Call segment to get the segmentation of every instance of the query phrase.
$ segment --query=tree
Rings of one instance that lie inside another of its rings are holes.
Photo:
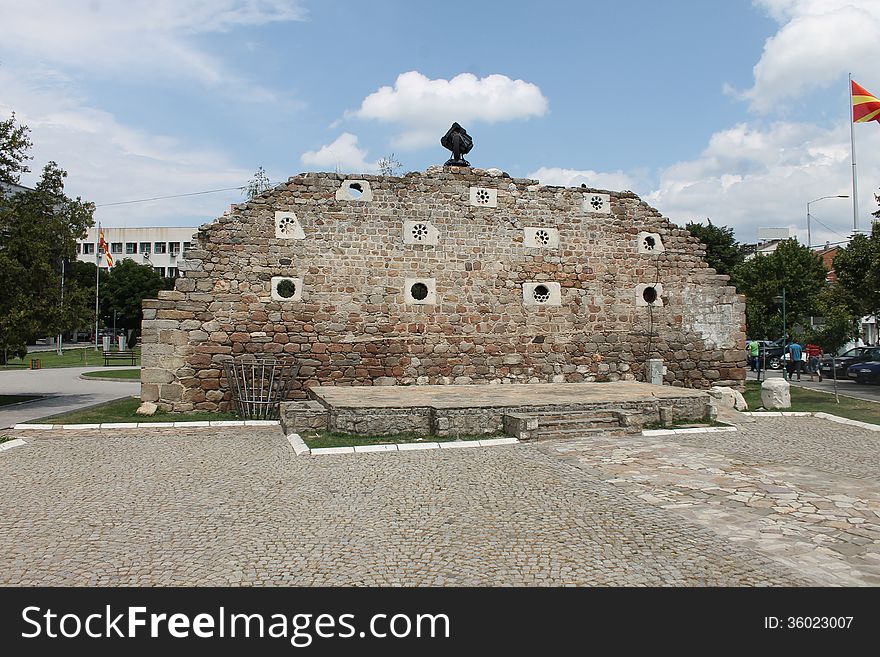
[[[20,173],[26,173],[31,170],[25,165],[25,161],[31,159],[28,152],[32,145],[29,136],[29,127],[22,125],[16,125],[15,115],[13,112],[10,118],[0,123],[0,182],[16,184],[20,181]]]
[[[739,292],[745,294],[747,302],[746,309],[747,329],[750,336],[755,338],[774,337],[782,334],[783,322],[781,305],[775,303],[774,298],[785,289],[786,303],[786,322],[788,331],[797,324],[808,325],[808,317],[819,314],[818,301],[819,294],[825,289],[827,272],[820,257],[793,238],[779,243],[775,251],[766,255],[760,255],[737,266],[733,273],[733,280]]]
[[[691,222],[686,225],[686,229],[706,246],[706,259],[710,267],[714,268],[718,274],[731,274],[736,267],[744,261],[744,252],[742,246],[735,240],[732,228],[713,225],[710,219],[706,219],[709,224],[705,226],[699,223]]]
[[[113,267],[101,289],[101,310],[106,322],[112,321],[114,309],[116,313],[116,326],[126,331],[128,347],[133,347],[140,335],[143,316],[142,309],[142,300],[146,298],[156,298],[159,291],[173,285],[173,280],[162,278],[150,265],[141,265],[130,259],[124,259]]]
[[[826,353],[835,353],[854,336],[858,335],[859,325],[859,315],[854,315],[842,293],[839,285],[829,285],[820,292],[816,300],[816,308],[823,320],[822,324],[807,331],[807,338],[810,342],[820,345]]]
[[[252,199],[267,190],[271,188],[271,184],[269,180],[268,176],[261,165],[248,183],[245,189],[245,194],[248,200]]]
[[[880,313],[880,223],[874,221],[870,235],[855,234],[846,247],[839,250],[834,260],[834,268],[843,297],[853,314],[859,317]]]
[[[395,176],[402,169],[402,165],[396,158],[393,152],[391,154],[378,159],[377,164],[380,174],[386,176]]]
[[[67,298],[61,303],[61,262],[74,260],[76,240],[82,238],[93,223],[94,205],[77,198],[72,200],[64,194],[64,179],[67,174],[52,161],[45,166],[35,189],[0,195],[0,360],[10,355],[24,356],[28,340],[45,335],[54,335],[70,327],[71,313]],[[2,160],[15,162],[18,155],[5,152]]]

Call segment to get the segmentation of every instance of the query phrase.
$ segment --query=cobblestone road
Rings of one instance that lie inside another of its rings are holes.
[[[296,458],[277,428],[120,431],[112,438],[99,431],[9,432],[29,444],[0,453],[0,583],[32,585],[687,585],[876,584],[878,487],[867,460],[877,461],[877,439],[861,430],[812,419],[763,420],[735,434],[547,442],[539,445]],[[836,466],[823,467],[829,439],[842,436],[846,442]],[[768,447],[779,434],[789,440],[776,456]]]

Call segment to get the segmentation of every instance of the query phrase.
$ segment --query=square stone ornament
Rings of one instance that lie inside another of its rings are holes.
[[[405,221],[403,225],[403,240],[405,244],[413,244],[436,245],[439,243],[439,230],[429,221]]]
[[[287,277],[283,276],[271,277],[271,297],[273,301],[290,302],[302,301],[302,295],[303,287],[301,278]],[[290,285],[293,286],[292,294],[285,296],[290,290]],[[279,291],[279,285],[286,281],[288,285],[282,285],[281,291]]]
[[[276,239],[295,239],[300,240],[305,239],[305,233],[294,212],[287,212],[277,211],[274,216],[275,230],[275,235]]]
[[[524,241],[524,246],[532,248],[555,248],[559,246],[559,232],[557,228],[533,227],[523,227]]]
[[[497,189],[477,187],[470,187],[470,205],[477,207],[497,208]]]
[[[405,303],[412,305],[436,305],[436,283],[434,278],[406,278],[404,288]]]
[[[585,193],[582,203],[582,209],[586,212],[590,213],[607,214],[611,213],[610,200],[610,194],[594,193]]]
[[[522,285],[523,305],[527,307],[550,306],[561,306],[561,285],[557,282],[545,282],[524,282]]]

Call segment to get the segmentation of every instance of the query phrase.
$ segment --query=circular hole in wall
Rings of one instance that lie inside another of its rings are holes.
[[[644,248],[647,250],[654,250],[656,246],[656,239],[652,236],[646,236],[644,239]]]
[[[423,283],[416,283],[411,286],[410,293],[411,297],[416,300],[420,301],[425,299],[428,295],[429,290],[427,286]]]
[[[426,224],[419,223],[412,225],[412,233],[413,239],[420,241],[425,240],[428,236],[428,227]]]
[[[548,287],[544,285],[538,285],[534,288],[533,295],[535,300],[539,303],[546,303],[550,298],[550,292]]]
[[[643,291],[642,295],[645,302],[649,304],[653,304],[657,299],[657,292],[656,288],[652,287],[646,287]]]
[[[535,234],[535,238],[536,242],[542,245],[547,245],[550,240],[550,236],[547,230],[538,230]]]
[[[288,279],[284,279],[277,284],[276,290],[279,296],[286,299],[293,297],[296,291],[296,286],[293,281]]]
[[[604,199],[600,196],[591,196],[590,203],[594,210],[598,211],[602,208],[604,204]]]
[[[363,191],[362,187],[360,183],[353,183],[348,186],[348,192],[351,197],[355,199],[359,199],[362,195]]]
[[[488,190],[483,189],[479,189],[476,193],[476,197],[477,203],[484,205],[489,203],[490,199],[490,194]]]

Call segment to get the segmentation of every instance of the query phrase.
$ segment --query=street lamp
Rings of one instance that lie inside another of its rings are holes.
[[[826,199],[833,198],[849,198],[849,195],[833,195],[829,196],[825,196],[812,200],[807,203],[807,244],[808,248],[811,248],[811,222],[810,205],[815,202]]]
[[[783,286],[781,295],[774,296],[772,300],[776,304],[782,304],[783,320],[783,355],[784,357],[787,340],[786,315],[786,295],[785,289]],[[785,370],[783,370],[783,378],[786,378]],[[784,368],[784,360],[783,363],[783,368]]]

